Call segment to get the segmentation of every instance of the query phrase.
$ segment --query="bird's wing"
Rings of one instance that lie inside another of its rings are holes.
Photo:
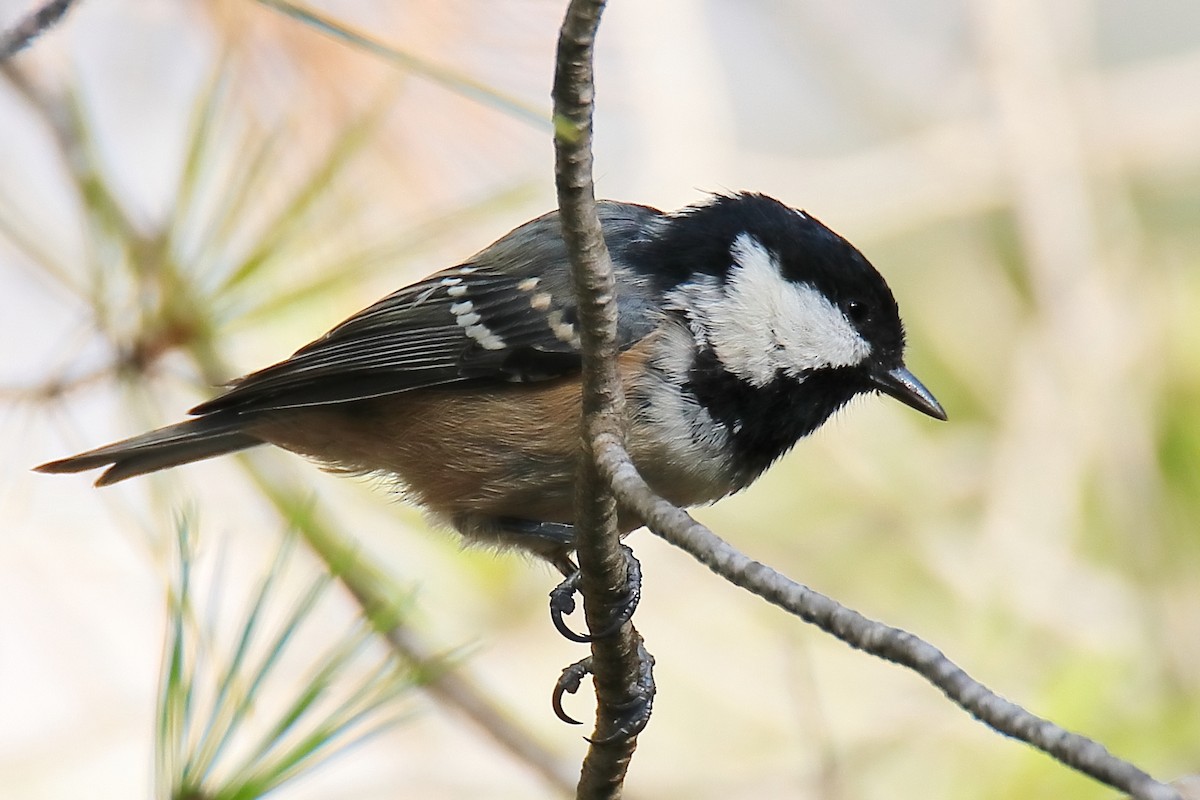
[[[241,378],[225,394],[192,409],[193,415],[228,410],[243,412],[347,402],[435,386],[452,386],[483,381],[516,382],[547,380],[579,370],[580,355],[575,302],[570,288],[565,249],[557,233],[557,219],[551,214],[522,227],[544,226],[546,230],[526,230],[517,247],[519,229],[462,266],[447,269],[400,290],[356,314],[284,361]],[[651,308],[634,279],[621,304],[620,346],[629,347],[652,330]],[[633,244],[634,236],[611,236],[625,227],[631,234],[650,210],[621,205],[626,210],[615,222],[610,208],[605,229],[613,249],[619,253]]]

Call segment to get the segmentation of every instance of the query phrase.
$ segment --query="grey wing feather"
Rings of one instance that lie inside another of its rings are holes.
[[[579,344],[574,332],[576,308],[556,212],[521,226],[461,266],[445,270],[398,291],[346,320],[284,361],[240,379],[229,392],[191,410],[194,415],[225,410],[243,412],[354,401],[423,388],[489,380],[513,382],[543,380],[568,374],[579,369]],[[652,331],[655,322],[649,287],[628,266],[634,250],[662,215],[652,208],[604,202],[599,211],[621,285],[619,335],[622,348],[631,345]]]

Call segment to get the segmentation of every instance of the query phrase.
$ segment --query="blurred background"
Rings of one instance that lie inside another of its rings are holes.
[[[411,667],[354,733],[393,723],[283,786],[278,798],[546,798],[563,796],[586,744],[552,716],[547,698],[560,668],[584,654],[547,624],[551,570],[518,556],[463,550],[375,482],[337,478],[280,451],[219,460],[96,491],[90,477],[35,476],[30,466],[174,421],[226,380],[281,358],[388,291],[463,259],[554,203],[548,110],[554,39],[565,3],[546,0],[350,0],[307,6],[387,47],[340,37],[279,8],[244,0],[165,3],[83,0],[63,23],[6,64],[0,77],[0,774],[6,797],[130,798],[168,790],[222,680],[246,696],[229,741],[198,784],[214,789],[260,757],[253,744],[322,673],[335,692],[352,693],[388,653],[377,641],[346,640],[364,628],[362,608],[336,583],[308,603],[329,565],[303,545],[276,560],[284,532],[343,537],[401,608],[411,650],[448,658],[495,714],[466,718],[461,694],[429,693]],[[596,176],[600,195],[675,209],[712,191],[756,189],[807,210],[858,245],[888,279],[905,314],[911,367],[947,407],[947,425],[874,397],[857,401],[752,488],[697,515],[747,553],[873,617],[922,635],[999,693],[1101,742],[1163,779],[1200,769],[1200,4],[1184,0],[844,0],[838,4],[760,0],[613,1],[599,35]],[[657,659],[658,701],[628,776],[631,798],[1105,798],[1114,794],[981,727],[914,675],[852,651],[730,586],[644,531],[630,538],[647,572],[637,623]],[[234,654],[243,639],[279,662],[258,684]],[[190,652],[198,689],[159,670]],[[29,0],[0,0],[4,28],[33,8]],[[184,604],[179,531],[187,530],[188,602]],[[587,690],[567,710],[590,720]]]

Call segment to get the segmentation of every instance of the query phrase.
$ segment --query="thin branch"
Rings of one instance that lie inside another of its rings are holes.
[[[74,0],[51,0],[30,13],[13,27],[0,33],[0,63],[30,45],[32,41],[61,20],[73,4]]]
[[[597,444],[599,467],[613,486],[622,505],[634,510],[653,532],[694,557],[718,575],[832,635],[856,649],[914,670],[944,693],[953,702],[996,731],[1036,747],[1063,764],[1141,800],[1181,800],[1179,793],[1126,761],[1111,755],[1102,745],[1033,714],[992,692],[947,658],[941,651],[913,634],[870,619],[744,555],[674,505],[655,495],[638,473],[621,441],[611,438]]]
[[[597,214],[592,177],[593,44],[604,6],[603,0],[572,0],[560,30],[553,92],[555,115],[556,183],[562,231],[569,252],[578,307],[583,360],[582,391],[582,449],[576,485],[576,540],[586,618],[591,631],[604,629],[614,609],[627,602],[629,579],[626,556],[618,535],[616,502],[606,481],[599,474],[592,443],[602,437],[623,442],[626,419],[624,400],[616,368],[618,349],[614,275]],[[641,639],[631,624],[625,623],[617,635],[600,637],[592,643],[592,671],[597,699],[596,727],[582,770],[576,797],[603,798],[620,796],[628,765],[636,746],[636,737],[623,734],[620,723],[622,712],[646,700],[637,690],[644,656]]]
[[[422,687],[444,707],[453,709],[477,726],[484,734],[542,777],[546,784],[569,796],[575,782],[573,774],[564,763],[531,737],[529,732],[514,723],[511,715],[506,714],[457,665],[451,664],[439,667],[445,660],[431,651],[409,626],[393,623],[380,631],[391,648],[409,663],[431,671]],[[354,582],[339,576],[363,608],[367,609],[373,598]]]

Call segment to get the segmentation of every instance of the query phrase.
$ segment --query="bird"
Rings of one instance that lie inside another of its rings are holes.
[[[574,572],[573,483],[580,449],[580,332],[567,252],[556,211],[519,226],[471,258],[382,298],[283,360],[235,380],[224,393],[193,408],[187,420],[36,467],[42,473],[72,473],[107,467],[95,483],[99,486],[268,443],[306,457],[334,472],[386,477],[411,502],[470,543],[519,548],[549,561],[567,576]],[[681,507],[708,504],[741,490],[857,395],[881,392],[938,421],[947,419],[941,404],[904,365],[905,335],[896,300],[882,276],[858,249],[811,215],[761,193],[720,193],[671,213],[635,203],[600,201],[596,207],[615,271],[619,377],[627,399],[629,451],[638,470],[656,493]],[[624,509],[617,520],[622,536],[641,526],[641,519]]]

